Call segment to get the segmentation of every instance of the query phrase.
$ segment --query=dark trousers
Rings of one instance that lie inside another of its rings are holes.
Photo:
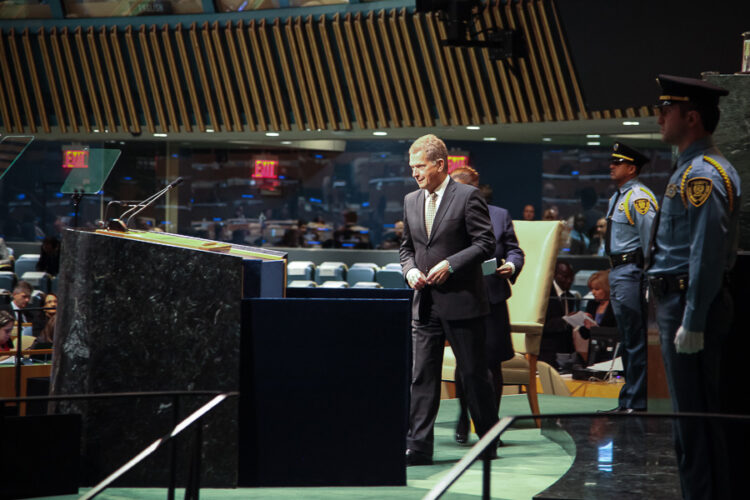
[[[617,325],[621,338],[620,353],[622,357],[625,379],[625,384],[620,391],[618,407],[631,408],[637,410],[645,410],[647,406],[647,308],[645,300],[645,289],[646,283],[643,271],[634,262],[613,268],[609,275],[609,282],[611,291],[610,298]]]
[[[704,334],[704,350],[693,354],[681,354],[676,352],[674,341],[676,333],[681,324],[685,306],[684,294],[680,292],[671,292],[657,298],[657,321],[660,334],[661,348],[674,412],[720,413],[720,366],[722,347],[728,335],[733,313],[733,302],[727,290],[723,287],[710,306]],[[683,497],[687,499],[710,499],[729,498],[728,465],[726,459],[726,437],[720,421],[708,419],[685,418],[675,419],[674,428],[675,451],[679,468]]]
[[[412,321],[413,360],[413,373],[411,389],[410,423],[406,447],[432,456],[434,445],[434,425],[439,406],[443,354],[446,337],[450,343],[456,358],[457,366],[461,373],[471,416],[480,437],[490,429],[498,420],[492,385],[489,379],[486,357],[484,353],[485,341],[484,321],[482,317],[463,320],[445,320],[439,317],[434,308],[431,308],[428,321]]]

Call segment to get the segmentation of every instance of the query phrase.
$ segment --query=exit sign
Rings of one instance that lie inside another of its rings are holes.
[[[279,163],[278,160],[262,159],[255,159],[253,167],[252,178],[257,179],[278,179],[278,167]]]
[[[455,169],[468,166],[469,162],[469,157],[466,155],[448,155],[448,173],[452,173]]]
[[[63,152],[63,162],[62,167],[65,169],[84,168],[88,168],[89,154],[88,149],[65,149]]]

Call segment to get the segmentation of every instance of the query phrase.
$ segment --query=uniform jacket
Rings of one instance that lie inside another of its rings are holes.
[[[420,189],[406,195],[404,202],[404,237],[400,250],[400,260],[405,277],[412,268],[419,268],[426,276],[431,268],[446,258],[453,271],[444,284],[437,286],[427,286],[421,291],[415,291],[413,303],[413,319],[420,319],[420,306],[427,312],[427,305],[432,305],[440,317],[447,320],[466,319],[483,316],[489,312],[489,304],[481,270],[481,263],[491,257],[495,249],[495,241],[486,203],[476,188],[450,179],[435,216],[431,233],[428,240],[425,225],[425,190]]]

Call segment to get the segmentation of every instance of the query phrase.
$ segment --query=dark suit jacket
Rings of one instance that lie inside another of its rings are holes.
[[[613,310],[611,301],[610,301],[599,324],[600,327],[616,327],[617,325]],[[587,302],[585,312],[590,314],[596,320],[596,310],[598,306],[598,302],[592,299]],[[590,333],[589,329],[585,327],[581,327],[579,331],[582,338],[587,339],[590,337]]]
[[[499,268],[502,259],[513,263],[515,267],[515,273],[508,279],[499,277],[495,274],[484,277],[488,292],[489,301],[493,304],[500,303],[508,299],[511,295],[510,283],[514,283],[524,264],[525,253],[520,249],[509,212],[505,208],[489,205],[489,212],[496,243],[494,256],[497,260]]]
[[[413,268],[419,269],[426,275],[432,267],[446,258],[454,271],[443,284],[438,286],[427,286],[421,291],[415,291],[413,303],[413,319],[420,319],[420,306],[426,300],[431,302],[440,317],[447,320],[466,319],[479,317],[489,313],[489,304],[481,270],[481,263],[492,255],[495,249],[495,243],[487,205],[477,189],[471,186],[457,183],[450,178],[434,220],[431,234],[428,240],[424,220],[425,191],[420,189],[406,195],[404,202],[404,237],[400,250],[400,259],[404,276]]]

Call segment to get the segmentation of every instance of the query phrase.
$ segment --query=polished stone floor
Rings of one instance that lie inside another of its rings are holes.
[[[646,418],[627,415],[615,416],[599,416],[558,419],[545,419],[542,424],[542,435],[560,445],[574,460],[569,470],[557,481],[545,490],[533,497],[536,499],[596,499],[600,498],[637,499],[681,499],[679,479],[672,438],[672,421],[668,418]]]

